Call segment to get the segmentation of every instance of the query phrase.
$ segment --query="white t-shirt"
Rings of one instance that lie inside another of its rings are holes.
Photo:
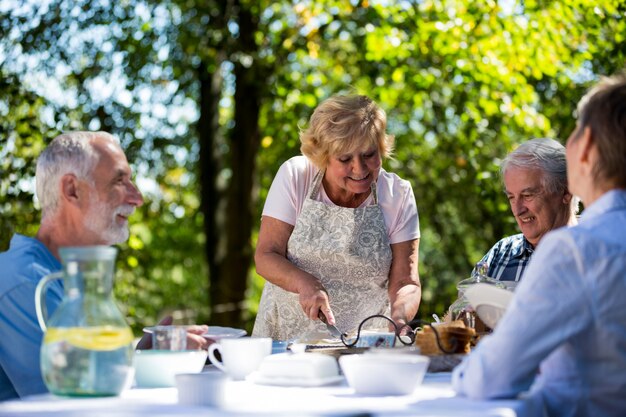
[[[304,156],[296,156],[283,163],[279,169],[271,185],[263,210],[263,216],[268,216],[280,220],[294,226],[312,185],[314,178],[318,171],[317,167]],[[416,239],[420,237],[418,212],[412,188],[409,182],[400,178],[395,174],[387,172],[381,168],[377,182],[377,189],[378,201],[382,211],[390,243],[392,244]],[[315,199],[329,205],[335,205],[328,197],[322,185],[318,195],[314,196]],[[373,197],[371,194],[360,206],[373,205]]]

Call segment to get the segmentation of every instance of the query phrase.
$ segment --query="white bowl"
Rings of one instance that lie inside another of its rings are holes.
[[[180,351],[158,350],[136,350],[134,356],[133,361],[133,365],[135,369],[135,379],[137,387],[170,387],[175,385],[175,375],[181,373],[197,373],[201,371],[205,364],[207,356],[207,352],[203,350],[190,350]]]
[[[349,384],[357,394],[368,395],[403,395],[412,393],[422,381],[427,370],[430,359],[422,355],[391,352],[387,353],[369,353],[345,355],[339,357],[339,364]]]
[[[178,403],[182,405],[193,406],[204,406],[219,407],[224,404],[225,392],[225,388],[228,378],[223,372],[219,371],[207,371],[209,372],[177,374],[175,377],[178,394]]]

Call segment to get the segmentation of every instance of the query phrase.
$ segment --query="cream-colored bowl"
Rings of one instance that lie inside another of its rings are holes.
[[[175,385],[175,375],[183,373],[197,373],[203,370],[207,356],[207,352],[203,350],[188,350],[180,351],[158,350],[136,350],[134,356],[133,361],[133,365],[135,369],[135,381],[137,386],[146,388],[161,387],[170,387]]]
[[[344,355],[338,358],[341,369],[349,384],[357,394],[382,396],[383,395],[403,395],[412,393],[422,381],[427,370],[430,359],[423,355],[400,353],[366,353],[360,354]]]

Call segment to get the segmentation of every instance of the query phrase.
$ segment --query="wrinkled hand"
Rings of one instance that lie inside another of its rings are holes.
[[[397,332],[397,336],[409,334],[411,331],[412,333],[412,328],[408,325],[404,319],[400,319],[398,320],[394,320],[395,326],[393,326],[390,322],[389,327],[389,331],[394,332],[398,331]]]
[[[209,327],[206,325],[193,325],[187,327],[187,349],[193,350],[194,349],[207,349],[210,344],[214,343],[214,340],[205,338],[203,335],[208,331]]]
[[[207,349],[209,345],[215,342],[211,339],[207,339],[201,335],[208,331],[208,325],[192,325],[187,328],[187,348],[191,350],[196,349]],[[136,349],[140,350],[151,349],[152,347],[152,334],[144,334],[137,344]],[[173,317],[168,315],[159,321],[157,325],[171,325],[173,322]]]
[[[323,285],[317,279],[313,279],[303,284],[299,290],[299,302],[305,314],[312,320],[319,320],[319,312],[321,311],[327,319],[328,324],[335,325],[335,319],[330,306],[328,294]]]

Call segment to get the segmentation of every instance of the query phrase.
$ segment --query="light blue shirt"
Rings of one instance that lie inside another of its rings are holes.
[[[40,279],[47,274],[61,270],[61,264],[43,244],[35,239],[16,234],[12,237],[9,250],[0,254],[0,401],[32,394],[47,392],[40,370],[40,350],[43,334],[38,323],[35,307],[35,288]],[[46,297],[48,314],[51,315],[61,301],[63,294],[63,287],[61,281],[55,280],[49,285]]]
[[[483,338],[474,351],[453,371],[453,385],[457,392],[476,399],[514,397],[525,391],[530,395],[542,401],[549,416],[626,416],[626,190],[612,190],[604,195],[585,210],[578,225],[549,233],[541,240],[507,311],[492,335]]]

